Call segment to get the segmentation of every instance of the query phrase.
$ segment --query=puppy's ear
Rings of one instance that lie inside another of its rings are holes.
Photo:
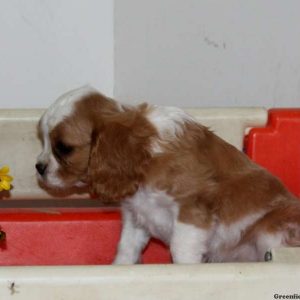
[[[138,188],[139,184],[143,182],[144,175],[151,159],[150,149],[150,143],[152,138],[155,134],[155,130],[149,122],[142,116],[136,113],[128,112],[105,121],[101,128],[93,131],[92,138],[92,145],[91,149],[88,175],[89,175],[91,194],[100,197],[102,200],[111,202],[121,200],[125,197],[134,194]]]

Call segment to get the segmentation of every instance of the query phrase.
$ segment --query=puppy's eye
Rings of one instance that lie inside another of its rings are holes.
[[[72,153],[74,149],[74,147],[66,144],[60,141],[56,143],[55,148],[55,152],[56,152],[61,155],[67,155]]]

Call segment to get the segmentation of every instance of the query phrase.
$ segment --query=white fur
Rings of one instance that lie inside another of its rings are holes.
[[[144,188],[140,188],[134,196],[124,201],[122,206],[123,226],[122,233],[118,248],[118,253],[114,263],[123,264],[129,264],[137,262],[144,247],[148,241],[150,236],[158,238],[169,245],[173,230],[173,226],[178,214],[178,204],[169,196],[165,192],[154,190],[148,187]]]
[[[197,263],[201,263],[203,256],[207,251],[207,242],[209,234],[208,230],[202,229],[193,225],[189,224],[182,223],[177,221],[174,225],[170,248],[172,257],[174,263],[183,263],[188,264]]]
[[[215,225],[211,232],[211,236],[209,241],[208,250],[208,257],[210,261],[233,261],[256,260],[256,253],[254,250],[255,245],[244,245],[240,248],[234,250],[241,238],[246,229],[253,224],[263,216],[266,213],[262,211],[254,214],[248,215],[240,220],[227,226],[222,224]]]
[[[80,100],[84,97],[89,95],[93,93],[99,93],[97,90],[90,86],[85,86],[72,90],[64,94],[57,99],[47,110],[42,118],[42,126],[46,127],[50,130],[52,129],[66,117],[72,113],[75,103]]]
[[[57,170],[59,169],[59,165],[52,153],[49,156],[48,164],[47,169],[46,175],[47,185],[51,186],[52,187],[61,188],[65,187],[65,183],[60,179],[57,176]]]
[[[273,234],[267,233],[261,233],[259,234],[256,242],[257,256],[257,260],[261,260],[260,261],[264,260],[265,252],[275,248],[279,248],[279,247],[284,245],[284,238],[285,236],[283,232],[278,232]]]
[[[161,191],[154,190],[149,187],[144,188],[140,188],[136,194],[132,197],[124,202],[124,207],[132,212],[134,217],[134,221],[136,225],[146,229],[152,236],[161,240],[168,244],[170,241],[170,237],[172,233],[172,229],[174,221],[177,217],[178,211],[178,205],[172,197],[168,196],[165,192]]]
[[[193,118],[181,109],[176,107],[153,106],[149,112],[147,116],[148,120],[153,124],[159,134],[160,142],[166,142],[171,139],[182,133],[184,123],[193,120]],[[158,141],[155,141],[152,146],[153,153],[158,153],[162,152],[161,148]]]
[[[150,236],[147,230],[143,227],[138,225],[135,220],[133,212],[129,208],[123,207],[122,214],[122,220],[123,222],[121,238],[119,242],[117,255],[114,261],[114,264],[134,264],[138,262],[140,258],[140,254],[145,246],[149,240]]]

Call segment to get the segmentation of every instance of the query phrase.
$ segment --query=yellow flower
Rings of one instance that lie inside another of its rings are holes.
[[[13,179],[13,177],[9,175],[8,176],[9,171],[9,167],[7,166],[5,166],[0,169],[0,192],[4,190],[10,190],[11,186],[11,182]]]

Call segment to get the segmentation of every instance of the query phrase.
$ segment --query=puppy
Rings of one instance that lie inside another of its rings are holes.
[[[144,104],[132,107],[119,104],[90,87],[85,87],[69,92],[60,97],[44,114],[38,124],[43,143],[43,150],[38,158],[36,166],[39,180],[49,187],[61,189],[76,186],[86,187],[90,193],[108,202],[120,202],[122,209],[123,227],[117,255],[115,259],[115,264],[133,264],[139,261],[141,253],[151,237],[157,238],[169,245],[174,263],[188,263],[238,261],[263,261],[265,254],[269,249],[284,246],[300,246],[300,202],[287,191],[280,181],[265,170],[251,161],[241,152],[214,134],[180,109],[172,107],[161,107]]]

